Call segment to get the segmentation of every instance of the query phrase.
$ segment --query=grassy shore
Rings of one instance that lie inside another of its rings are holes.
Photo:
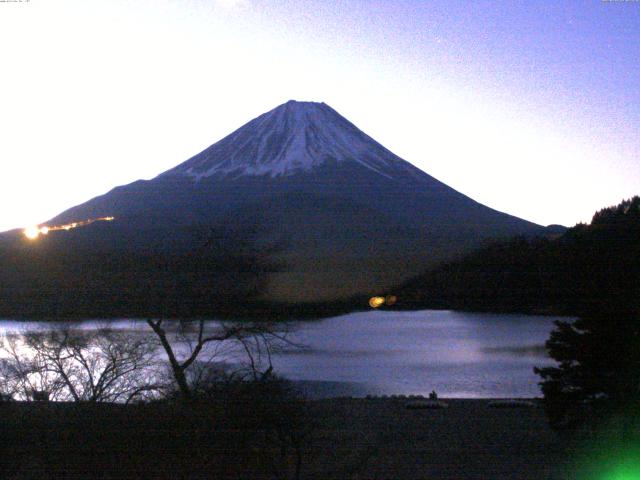
[[[164,404],[134,406],[13,403],[0,405],[2,427],[1,478],[275,478],[267,462],[279,454],[266,436],[252,434],[251,407],[238,415],[229,415],[229,405],[197,405],[187,408]],[[307,417],[314,424],[311,444],[305,445],[300,478],[331,479],[533,479],[570,478],[566,473],[570,454],[562,439],[548,428],[542,408],[490,409],[488,400],[446,400],[448,409],[407,410],[405,399],[330,399],[306,402]],[[292,478],[292,458],[281,469],[282,478]]]

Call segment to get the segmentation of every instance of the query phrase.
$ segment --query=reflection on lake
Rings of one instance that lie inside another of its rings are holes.
[[[543,346],[556,318],[538,316],[481,314],[446,311],[416,311],[412,312],[368,311],[301,325],[291,338],[310,347],[307,351],[294,351],[274,359],[275,370],[290,379],[356,383],[352,390],[342,389],[343,393],[364,394],[426,394],[435,389],[441,396],[458,397],[526,397],[539,396],[538,378],[533,372],[533,367],[552,363],[545,355]]]
[[[306,347],[277,354],[273,359],[275,371],[286,378],[301,382],[313,396],[350,394],[354,395],[427,394],[433,390],[446,397],[526,397],[539,396],[538,378],[532,371],[533,367],[552,363],[545,355],[543,347],[556,318],[538,316],[466,313],[449,311],[416,311],[412,312],[369,311],[309,322],[293,323],[289,339]],[[115,320],[110,322],[90,321],[74,324],[72,328],[93,329],[106,327],[147,332],[148,328],[144,321]],[[51,323],[0,321],[0,332],[9,333],[48,329]]]

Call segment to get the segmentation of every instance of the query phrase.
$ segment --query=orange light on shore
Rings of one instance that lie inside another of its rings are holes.
[[[68,224],[56,226],[44,226],[40,227],[36,226],[31,226],[24,229],[23,233],[28,239],[33,240],[37,239],[41,235],[47,235],[49,232],[63,230],[67,231],[74,228],[85,226],[98,221],[112,221],[116,218],[112,216],[104,217],[75,222]]]
[[[372,308],[378,308],[384,304],[385,302],[385,298],[383,297],[371,297],[369,301],[369,306]]]

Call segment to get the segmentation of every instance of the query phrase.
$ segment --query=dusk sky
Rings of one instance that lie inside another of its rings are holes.
[[[588,222],[594,211],[640,193],[640,1],[498,1],[200,0],[24,0],[20,2],[0,2],[1,77],[0,82],[0,231],[42,222],[66,209],[138,178],[149,179],[189,158],[260,114],[289,99],[325,102],[396,154],[454,188],[488,206],[542,224]]]

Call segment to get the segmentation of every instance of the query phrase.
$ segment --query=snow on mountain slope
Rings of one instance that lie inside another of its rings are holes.
[[[308,172],[321,165],[331,162],[339,163],[347,161],[355,162],[368,169],[390,179],[399,171],[413,172],[414,168],[365,134],[330,107],[323,103],[289,101],[253,120],[197,155],[161,176],[185,175],[198,180],[216,175],[227,175],[233,178],[246,175],[275,177],[291,175],[300,172]]]

